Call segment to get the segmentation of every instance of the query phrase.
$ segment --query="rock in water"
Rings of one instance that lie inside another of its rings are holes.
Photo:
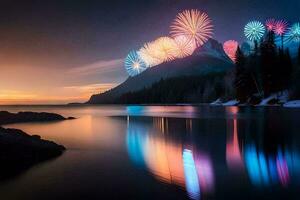
[[[54,158],[62,154],[66,147],[57,144],[53,142],[41,139],[40,136],[35,135],[31,136],[24,132],[18,129],[14,129],[4,128],[0,127],[0,175],[0,180],[2,180],[18,174],[19,173],[29,168],[33,165],[40,162]]]
[[[66,120],[66,118],[58,114],[52,113],[40,112],[42,113],[32,112],[26,112],[12,113],[5,111],[0,111],[0,125],[15,123],[30,122],[38,122],[55,121]],[[72,118],[67,118],[70,119],[74,119]]]

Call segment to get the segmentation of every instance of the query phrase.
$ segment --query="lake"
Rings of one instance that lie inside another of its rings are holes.
[[[297,190],[300,185],[300,109],[286,109],[278,107],[212,107],[204,106],[1,106],[0,110],[6,110],[11,112],[26,111],[40,112],[44,111],[57,113],[67,117],[72,116],[78,119],[57,122],[12,124],[5,126],[21,129],[28,133],[41,135],[45,139],[52,140],[65,146],[67,150],[63,155],[55,159],[36,165],[14,178],[0,183],[0,200],[47,199],[179,199],[299,199]]]

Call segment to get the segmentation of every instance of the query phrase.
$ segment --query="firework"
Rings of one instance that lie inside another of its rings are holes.
[[[300,23],[295,23],[289,30],[286,35],[287,39],[290,41],[296,42],[300,42]]]
[[[256,41],[260,40],[263,36],[265,32],[265,28],[263,24],[261,22],[257,21],[252,21],[247,24],[244,29],[245,36],[251,41]]]
[[[140,58],[136,51],[131,51],[128,55],[125,60],[125,68],[128,73],[130,76],[134,76],[144,71],[147,67],[143,60]]]
[[[206,13],[203,13],[197,10],[186,10],[180,13],[179,13],[171,26],[171,30],[170,32],[171,34],[174,38],[178,36],[186,36],[186,37],[194,40],[197,46],[201,46],[202,45],[210,38],[212,38],[213,30],[213,25],[211,24],[211,20]]]
[[[284,20],[278,20],[280,21],[276,21],[274,29],[275,34],[280,35],[278,36],[282,36],[287,31],[288,23]]]
[[[223,45],[223,48],[225,52],[232,61],[235,62],[236,58],[236,53],[238,46],[238,42],[233,40],[228,40],[230,41],[226,41]]]
[[[159,57],[157,55],[157,44],[154,42],[150,42],[150,43],[143,44],[145,45],[138,51],[138,54],[142,60],[146,63],[147,66],[152,67],[161,64],[163,61],[159,59]]]
[[[177,57],[178,52],[177,49],[177,45],[174,39],[173,39],[169,37],[161,37],[154,41],[155,47],[155,52],[154,50],[155,56],[155,57],[159,59],[162,62],[167,62],[173,60]]]
[[[176,57],[179,58],[183,58],[192,55],[195,49],[196,49],[196,45],[194,41],[190,39],[185,36],[178,36],[174,38],[176,45],[177,53]]]
[[[274,31],[276,24],[276,20],[272,18],[273,19],[268,19],[265,24],[268,31]]]

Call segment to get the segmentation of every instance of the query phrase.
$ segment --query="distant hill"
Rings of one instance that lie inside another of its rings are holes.
[[[101,94],[97,94],[93,95],[87,103],[92,104],[120,103],[119,101],[122,95],[129,93],[137,92],[146,88],[150,88],[154,84],[162,80],[170,79],[178,77],[184,77],[195,76],[199,77],[214,74],[218,74],[226,72],[232,68],[233,64],[224,51],[221,44],[214,40],[209,40],[204,46],[196,50],[193,55],[183,59],[178,59],[171,62],[161,64],[157,66],[150,68],[146,70],[142,73],[134,77],[130,77],[124,82],[118,86],[106,92]]]

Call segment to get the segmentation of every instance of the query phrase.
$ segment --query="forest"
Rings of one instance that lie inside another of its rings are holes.
[[[224,101],[236,99],[241,103],[245,103],[253,105],[259,104],[261,100],[275,94],[279,96],[283,93],[288,93],[289,99],[300,99],[300,46],[296,59],[291,57],[289,49],[284,47],[283,42],[281,46],[276,45],[274,32],[270,31],[260,42],[254,42],[254,46],[250,52],[245,52],[239,47],[236,53],[236,59],[234,68],[224,73],[211,73],[203,75],[193,76],[184,76],[166,79],[162,79],[150,87],[135,92],[131,92],[124,94],[113,103],[135,104],[136,103],[154,103],[158,104],[173,103],[209,103],[217,99]],[[275,98],[271,103],[274,104],[280,103],[280,100]]]

